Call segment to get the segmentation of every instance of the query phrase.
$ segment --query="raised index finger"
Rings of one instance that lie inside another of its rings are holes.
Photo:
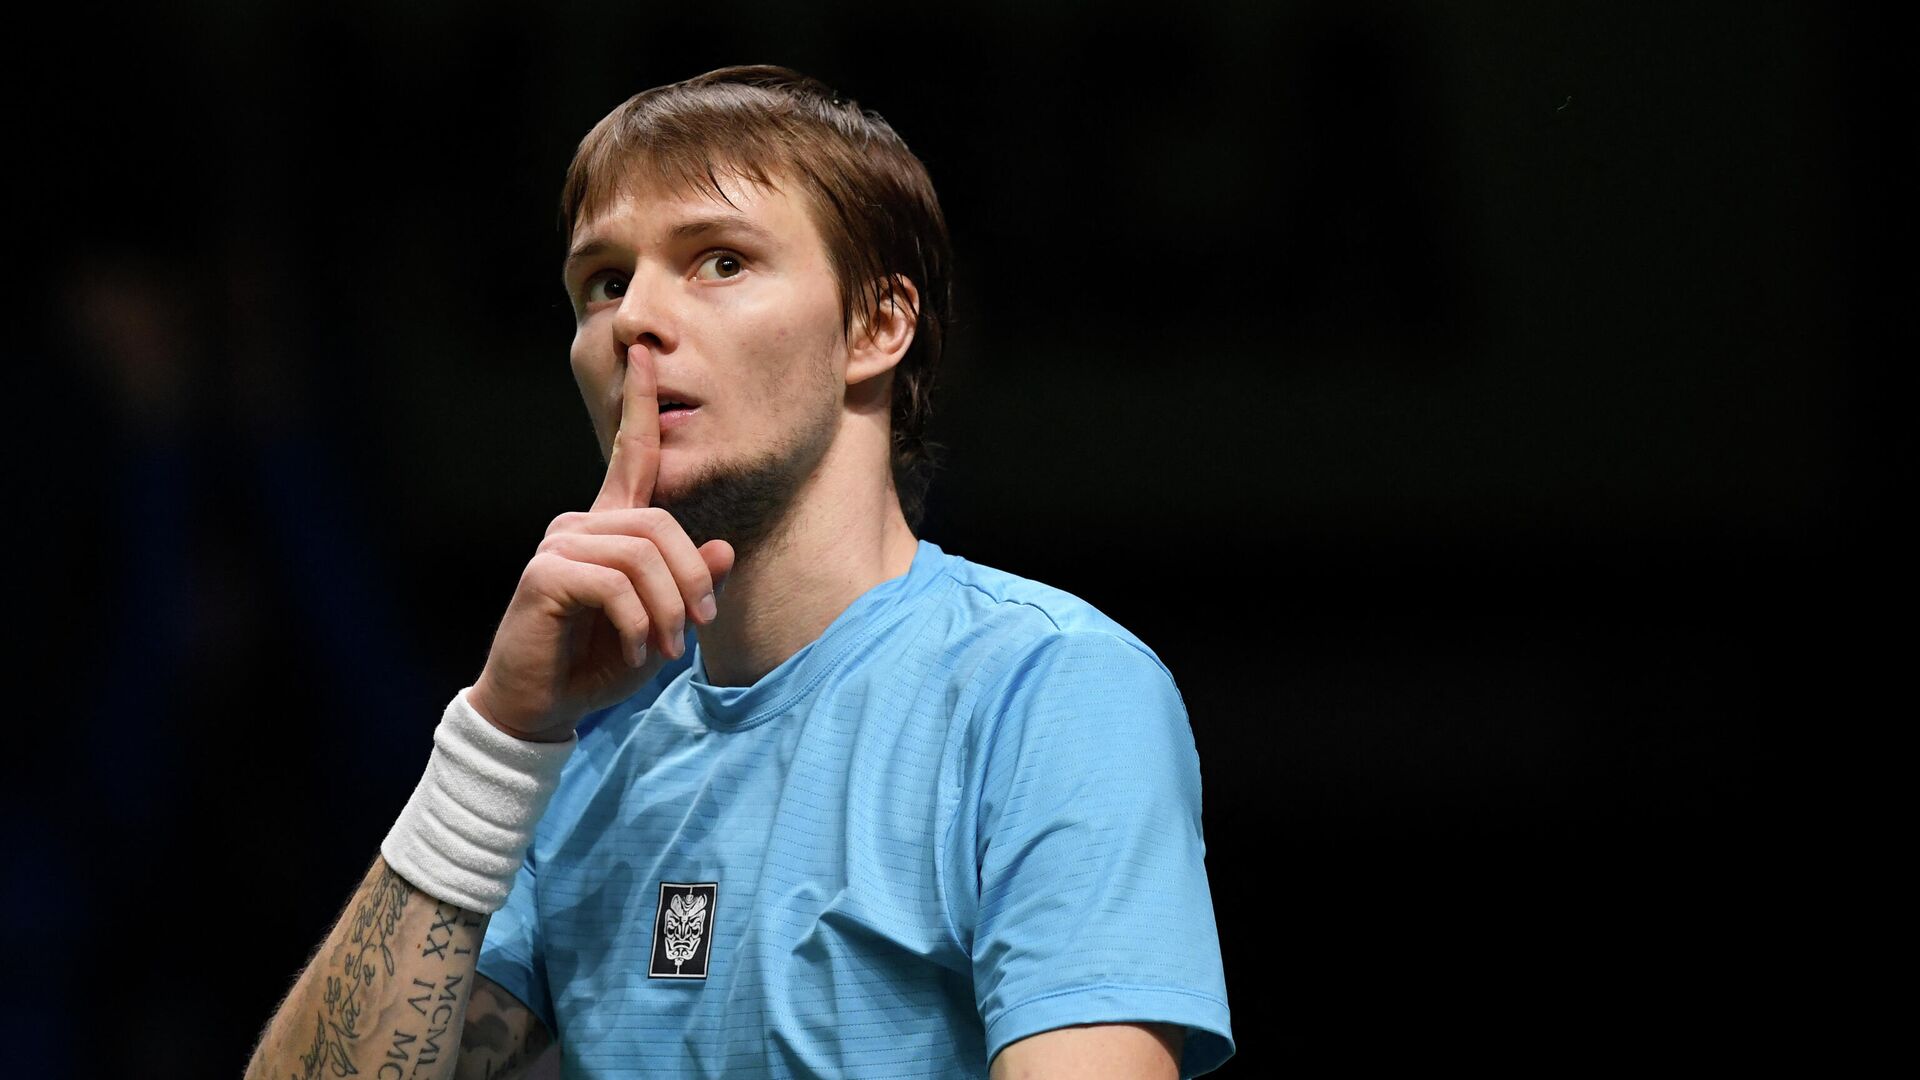
[[[636,341],[627,351],[620,424],[615,436],[603,487],[591,508],[595,510],[649,507],[658,470],[661,444],[655,370],[650,350]]]

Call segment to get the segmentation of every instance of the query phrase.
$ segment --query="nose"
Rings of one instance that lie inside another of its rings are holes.
[[[673,341],[672,326],[673,320],[671,289],[666,285],[648,285],[644,279],[645,269],[642,265],[628,282],[613,321],[614,334],[623,352],[636,342],[644,342],[655,352],[671,351]]]

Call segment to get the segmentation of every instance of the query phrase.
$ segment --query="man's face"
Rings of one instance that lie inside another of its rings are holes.
[[[670,510],[696,544],[723,537],[743,553],[767,537],[833,442],[840,423],[847,355],[835,282],[822,241],[800,199],[722,174],[720,179],[735,207],[698,193],[685,195],[647,188],[619,198],[575,230],[564,277],[577,319],[570,364],[593,421],[603,458],[609,458],[620,420],[626,349],[638,339],[652,350],[662,412],[661,455],[652,504]],[[677,418],[670,406],[675,398],[696,407]]]

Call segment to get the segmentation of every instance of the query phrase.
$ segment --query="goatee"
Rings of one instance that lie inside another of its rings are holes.
[[[682,489],[656,492],[652,504],[669,512],[697,547],[715,539],[724,539],[735,549],[736,559],[743,559],[776,538],[786,523],[801,486],[820,463],[832,441],[835,417],[829,413],[810,429],[797,434],[794,442],[755,460],[712,463],[702,468]]]

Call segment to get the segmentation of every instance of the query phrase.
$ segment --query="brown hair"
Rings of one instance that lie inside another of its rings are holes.
[[[600,211],[638,178],[689,193],[704,188],[726,200],[716,169],[771,187],[773,174],[796,178],[825,244],[841,302],[844,334],[851,338],[856,293],[864,319],[888,298],[896,273],[912,281],[919,297],[914,339],[894,371],[891,393],[891,469],[906,521],[918,531],[939,448],[924,435],[945,332],[952,319],[951,252],[945,221],[926,168],[880,115],[811,77],[777,65],[730,66],[634,95],[608,114],[583,138],[565,175],[559,221],[568,240],[581,220]]]

